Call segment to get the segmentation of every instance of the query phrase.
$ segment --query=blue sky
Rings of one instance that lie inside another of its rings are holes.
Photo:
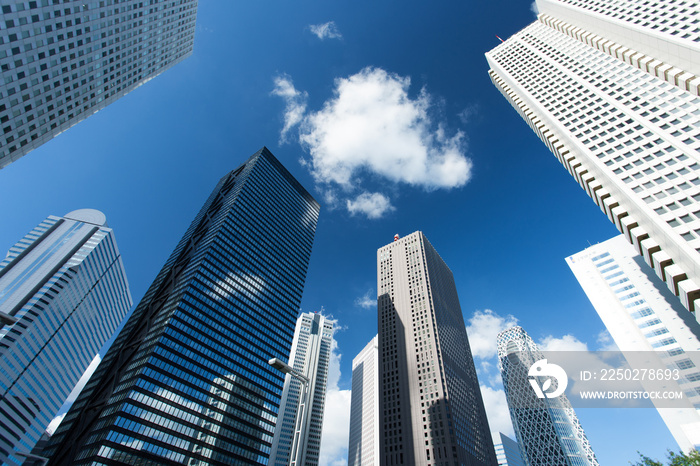
[[[484,53],[521,28],[536,19],[528,0],[455,1],[280,1],[260,2],[212,0],[199,3],[194,55],[0,172],[0,250],[6,250],[49,214],[61,215],[82,207],[102,210],[115,233],[137,303],[218,180],[265,144],[323,205],[302,305],[304,311],[324,310],[340,322],[329,399],[335,420],[347,418],[352,359],[376,333],[376,250],[400,235],[422,230],[452,269],[482,377],[492,428],[510,429],[501,388],[484,362],[494,364],[495,331],[517,321],[538,343],[595,349],[605,346],[603,326],[563,259],[618,232],[491,84]],[[624,464],[637,458],[636,450],[658,457],[677,446],[655,410],[645,409],[621,411],[585,409],[577,412],[601,464]],[[348,427],[341,421],[325,424],[323,454],[327,464],[344,464]]]

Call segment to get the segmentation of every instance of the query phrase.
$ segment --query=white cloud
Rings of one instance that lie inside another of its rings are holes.
[[[535,16],[539,15],[539,9],[537,5],[536,1],[533,1],[530,6],[530,10],[535,14]]]
[[[327,391],[326,395],[319,461],[319,465],[343,466],[347,464],[347,453],[349,433],[351,390],[340,390],[338,384],[340,377],[340,363],[341,355],[338,351],[338,346],[335,338],[332,343],[332,350],[329,368]]]
[[[479,104],[471,104],[463,109],[458,115],[461,122],[465,125],[471,123],[475,119],[479,117],[481,110]]]
[[[415,100],[408,96],[410,80],[377,68],[366,68],[353,76],[336,80],[335,96],[326,102],[322,110],[308,115],[304,120],[299,137],[311,154],[311,172],[318,183],[335,183],[349,190],[361,171],[367,171],[395,182],[401,182],[429,189],[458,187],[464,185],[470,177],[471,163],[463,154],[463,133],[459,132],[449,138],[440,125],[435,131],[428,113],[431,99],[424,89]]]
[[[472,163],[465,155],[466,147],[464,135],[460,130],[450,136],[442,122],[434,122],[430,115],[431,97],[424,88],[416,97],[409,96],[410,78],[393,74],[381,69],[368,67],[349,77],[335,79],[334,96],[327,100],[319,111],[307,113],[306,104],[308,95],[295,89],[290,78],[286,76],[276,78],[273,94],[283,97],[286,103],[284,125],[281,134],[283,141],[292,127],[299,126],[299,142],[308,150],[310,157],[303,163],[310,171],[316,182],[328,197],[329,190],[342,192],[329,198],[336,199],[342,196],[348,209],[376,218],[393,209],[387,196],[378,193],[368,194],[362,184],[372,180],[406,184],[427,190],[456,188],[465,185],[470,178]]]
[[[568,334],[560,338],[557,338],[550,335],[542,339],[538,344],[539,350],[545,352],[578,351],[587,352],[588,348],[586,343],[580,341],[572,335]]]
[[[325,23],[316,25],[310,25],[309,28],[312,33],[322,40],[327,39],[338,39],[342,38],[342,36],[336,25],[334,21],[330,21]]]
[[[371,219],[377,219],[382,217],[387,212],[392,211],[396,209],[391,205],[390,199],[380,193],[375,193],[363,192],[354,199],[348,199],[346,202],[347,209],[351,215],[355,215],[359,213],[364,215]]]
[[[598,335],[597,340],[599,347],[598,351],[620,351],[617,345],[616,345],[607,329],[603,329]]]
[[[467,330],[468,336],[473,357],[485,359],[491,358],[497,356],[497,335],[502,331],[517,325],[517,320],[513,315],[508,315],[504,317],[491,310],[487,309],[483,311],[476,311],[468,323]]]
[[[369,289],[363,296],[356,298],[354,304],[359,307],[367,309],[371,308],[377,305],[377,300],[374,294],[374,289]]]
[[[495,389],[484,385],[480,385],[481,392],[491,432],[501,432],[512,438],[515,437],[511,419],[504,390],[500,389]]]
[[[286,142],[287,134],[291,129],[299,124],[302,120],[306,111],[308,96],[306,92],[297,91],[290,77],[285,75],[274,78],[274,88],[271,94],[281,97],[285,100],[284,126],[280,135],[280,143]]]

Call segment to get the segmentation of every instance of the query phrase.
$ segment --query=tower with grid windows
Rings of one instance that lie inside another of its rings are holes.
[[[662,2],[601,0],[593,2],[577,0],[538,0],[539,19],[486,54],[491,80],[577,182],[609,218],[689,311],[695,312],[700,296],[700,116],[700,11],[690,1]]]
[[[449,466],[462,464],[495,466],[497,462],[463,317],[452,272],[421,231],[417,231],[403,238],[395,236],[395,241],[377,251],[378,296],[379,408],[379,456],[381,465],[437,465]]]
[[[95,0],[65,1],[32,0],[20,2],[3,2],[0,32],[0,67],[3,79],[0,86],[0,168],[4,167],[153,78],[190,55],[193,49],[197,6],[197,0],[121,0]]]
[[[516,326],[499,333],[497,339],[499,365],[509,410],[522,458],[528,466],[549,466],[553,465],[572,466],[598,466],[598,462],[585,433],[570,403],[564,394],[554,398],[538,398],[530,383],[528,373],[533,364],[541,360],[547,361],[529,335],[520,327]],[[556,388],[556,380],[552,388]]]
[[[221,179],[171,255],[43,451],[51,465],[116,464],[268,464],[285,376],[267,364],[270,359],[290,352],[319,212],[319,204],[265,147]]]

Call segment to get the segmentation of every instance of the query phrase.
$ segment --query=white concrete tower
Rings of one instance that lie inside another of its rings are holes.
[[[334,322],[320,314],[308,313],[299,316],[296,326],[289,361],[290,366],[310,380],[305,396],[304,404],[306,413],[297,419],[301,398],[305,391],[300,381],[289,374],[286,375],[270,458],[269,464],[273,466],[286,466],[290,464],[290,456],[294,441],[294,435],[299,435],[298,444],[302,452],[301,460],[296,466],[318,466],[328,373],[332,346]],[[301,429],[295,429],[295,424],[303,423]]]
[[[692,1],[663,2],[600,0],[593,2],[574,0],[538,0],[539,19],[486,54],[492,81],[564,166],[689,311],[694,312],[700,295],[700,122],[700,80],[697,76],[700,69],[700,10]]]
[[[348,466],[379,466],[380,462],[379,437],[379,411],[378,336],[375,336],[352,361],[352,386],[348,458]]]
[[[635,351],[658,352],[655,367],[666,367],[679,370],[682,377],[676,386],[667,389],[682,392],[695,407],[681,408],[657,407],[659,413],[682,450],[687,452],[700,447],[700,388],[700,324],[681,305],[622,235],[597,244],[567,258],[566,261],[620,350],[624,352]],[[677,382],[667,381],[669,385]]]

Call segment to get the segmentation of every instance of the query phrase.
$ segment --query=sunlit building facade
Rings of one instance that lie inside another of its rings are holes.
[[[348,458],[348,466],[380,466],[379,431],[379,384],[378,367],[379,363],[378,356],[378,336],[375,336],[352,361],[352,378]]]
[[[423,234],[420,230],[400,239],[396,234],[395,241],[377,251],[378,295],[379,415],[380,464],[385,466],[404,464],[427,466],[436,464],[446,466],[465,464],[491,466],[496,464],[495,453],[455,284],[452,272]]]
[[[0,84],[0,168],[2,168],[191,55],[193,48],[197,6],[197,0],[149,0],[92,0],[65,2],[42,0],[2,2],[2,26],[0,30],[0,65],[3,79]]]
[[[288,466],[293,459],[296,465],[318,466],[329,367],[332,348],[334,322],[319,313],[303,313],[297,320],[292,348],[289,357],[289,365],[309,379],[308,390],[305,394],[301,382],[290,374],[286,375],[273,443],[270,464],[276,466]],[[298,450],[294,452],[294,437],[298,431],[297,446]],[[300,400],[304,403],[303,414],[299,414]],[[305,400],[299,399],[305,395]]]
[[[682,377],[678,382],[671,380],[665,382],[667,390],[681,391],[693,407],[678,407],[658,406],[658,411],[681,449],[687,452],[700,447],[700,333],[700,323],[686,310],[622,235],[592,246],[567,258],[566,261],[619,349],[624,352],[641,351],[659,354],[652,367],[666,367],[679,370]],[[651,401],[660,404],[656,399]]]
[[[112,229],[107,226],[105,215],[91,208],[71,212],[62,217],[49,216],[14,246],[0,264],[0,409],[0,463],[11,465],[22,464],[59,410],[90,363],[124,318],[131,307],[132,300],[121,256]]]
[[[290,352],[320,206],[265,147],[221,179],[183,237],[44,450],[52,465],[115,464],[268,464],[284,380],[283,375],[269,366],[268,359]]]
[[[491,80],[577,182],[609,218],[689,311],[695,312],[696,300],[700,298],[700,152],[700,33],[700,9],[691,2],[601,1],[561,0],[538,0],[539,19],[486,54]]]
[[[523,461],[529,466],[598,466],[598,462],[582,427],[565,394],[552,398],[538,398],[530,383],[528,373],[533,364],[545,358],[529,335],[520,327],[515,326],[499,333],[497,338],[499,365],[509,410]],[[558,382],[554,381],[551,387],[556,388]]]

